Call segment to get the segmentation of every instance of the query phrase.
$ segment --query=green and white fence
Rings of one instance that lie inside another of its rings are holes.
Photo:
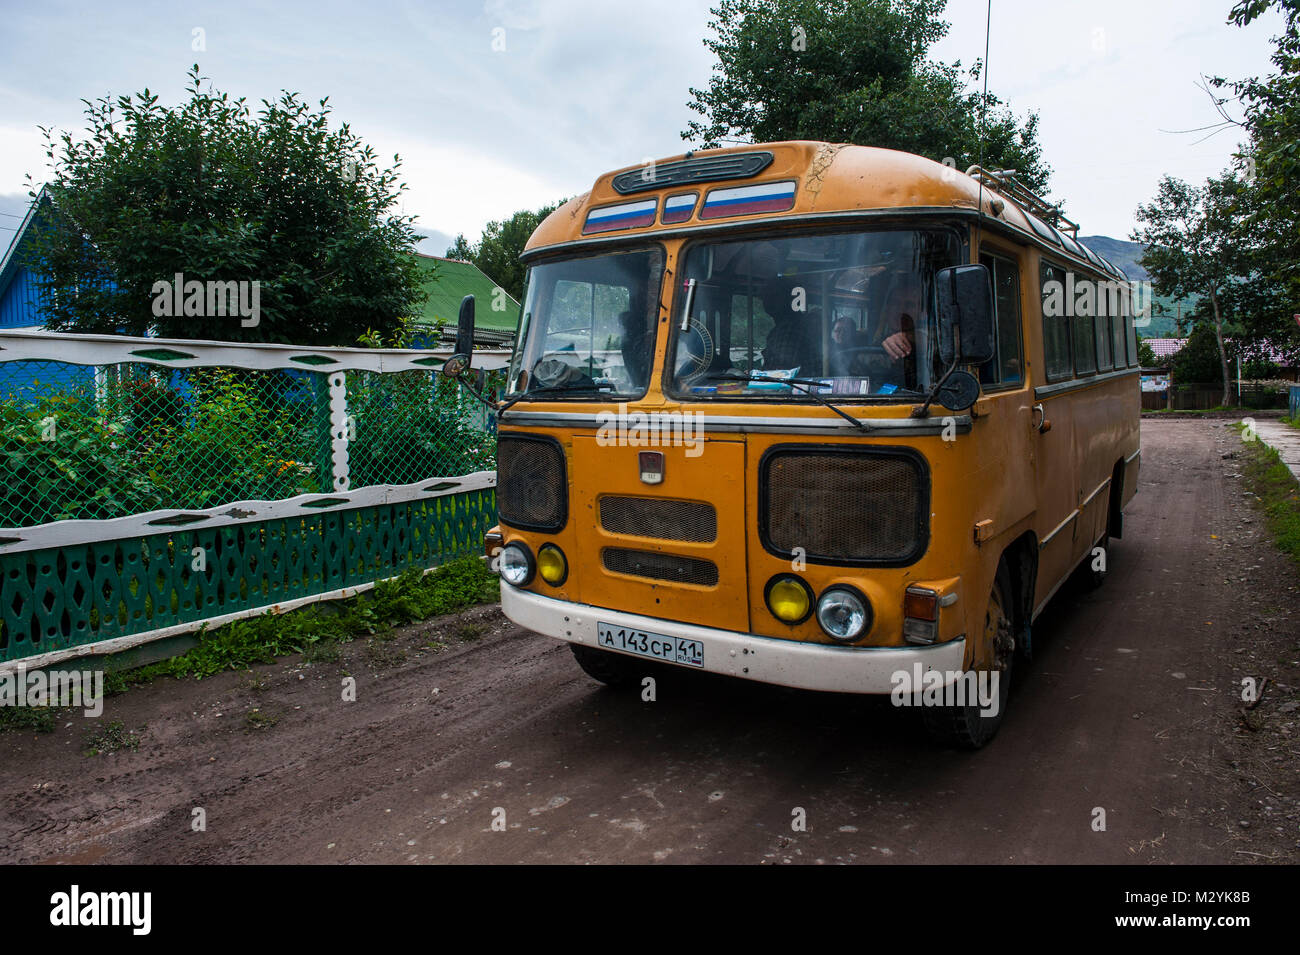
[[[0,664],[44,665],[80,655],[112,651],[270,610],[351,594],[410,567],[427,568],[481,547],[482,535],[495,521],[495,428],[487,409],[439,372],[448,351],[295,347],[4,331],[0,340]],[[499,375],[509,352],[494,350],[476,353],[476,366]]]

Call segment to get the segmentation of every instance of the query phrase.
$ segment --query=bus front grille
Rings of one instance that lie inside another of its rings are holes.
[[[710,561],[694,558],[621,548],[603,548],[602,553],[602,562],[605,569],[611,572],[643,577],[651,579],[715,587],[719,578],[717,565]]]
[[[925,551],[928,541],[929,490],[928,473],[923,457],[909,449],[781,445],[767,452],[760,466],[760,537],[766,550],[784,558],[800,556],[810,561],[843,565],[905,565],[915,562]]]
[[[675,541],[707,543],[717,540],[717,513],[713,505],[702,502],[623,496],[601,496],[599,506],[601,528],[611,533]]]
[[[496,502],[501,521],[509,526],[551,533],[561,530],[567,522],[568,489],[564,455],[558,442],[548,437],[503,432],[499,434],[497,454],[497,479]]]

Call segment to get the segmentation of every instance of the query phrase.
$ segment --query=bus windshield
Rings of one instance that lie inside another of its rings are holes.
[[[936,376],[935,336],[932,328],[934,271],[957,263],[961,245],[955,231],[888,230],[695,243],[688,247],[678,273],[668,381],[669,394],[683,398],[800,398],[810,392],[844,397],[905,397],[927,389]]]
[[[647,390],[653,356],[663,263],[662,251],[657,248],[606,254],[536,265],[529,270],[517,350],[509,375],[509,394],[546,393],[548,398],[568,393],[590,397],[593,393],[621,399],[641,397]]]

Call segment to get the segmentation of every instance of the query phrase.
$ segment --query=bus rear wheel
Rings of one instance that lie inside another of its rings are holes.
[[[583,671],[596,680],[611,687],[624,687],[637,683],[644,673],[646,667],[633,658],[605,650],[598,649],[578,644],[570,643],[570,648],[577,662]]]
[[[936,743],[947,747],[970,750],[979,749],[993,739],[999,729],[1008,700],[1011,675],[1016,646],[1012,607],[1012,591],[1008,566],[1003,562],[1000,566],[989,598],[982,637],[994,650],[995,669],[988,671],[988,676],[966,673],[968,691],[982,685],[991,688],[997,711],[986,715],[978,699],[971,701],[967,693],[967,702],[950,706],[931,706],[923,708],[922,717],[927,732]],[[991,683],[996,674],[997,684]]]

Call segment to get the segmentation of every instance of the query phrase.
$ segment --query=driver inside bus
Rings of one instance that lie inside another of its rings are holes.
[[[915,377],[916,328],[924,326],[926,320],[920,283],[912,273],[902,273],[896,277],[886,296],[880,319],[875,325],[869,342],[883,350],[873,357],[874,372],[881,377],[881,383],[908,388]]]

